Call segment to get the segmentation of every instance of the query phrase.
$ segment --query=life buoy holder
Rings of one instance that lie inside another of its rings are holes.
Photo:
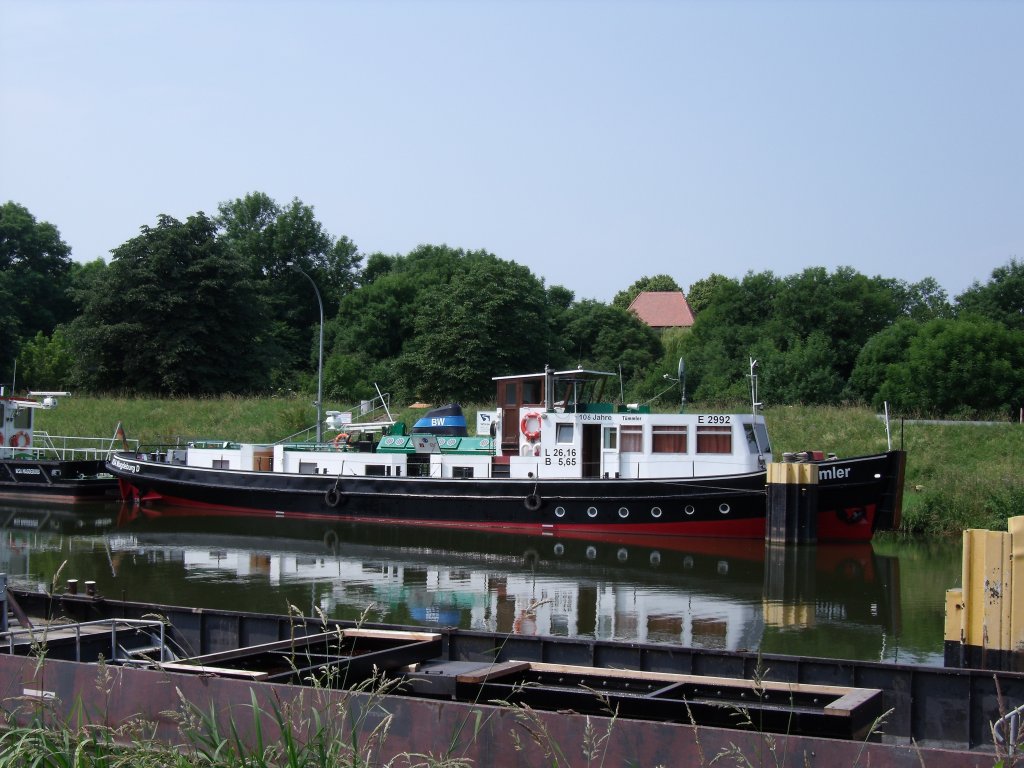
[[[18,448],[27,446],[32,442],[29,433],[22,430],[14,433],[11,435],[9,443],[10,447]]]
[[[523,416],[520,427],[522,433],[528,441],[533,442],[539,439],[541,434],[541,415],[536,412],[529,412]],[[537,430],[529,430],[529,422],[536,419],[537,425]]]
[[[348,444],[349,434],[342,432],[335,436],[332,442],[334,448],[339,449]]]

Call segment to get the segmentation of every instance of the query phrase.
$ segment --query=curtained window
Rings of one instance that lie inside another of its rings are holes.
[[[653,430],[653,443],[652,447],[653,453],[673,453],[682,454],[687,453],[687,427],[683,425],[654,425]]]
[[[697,453],[708,454],[732,454],[732,426],[697,425]]]
[[[641,425],[622,425],[620,428],[620,452],[643,452],[643,429]]]

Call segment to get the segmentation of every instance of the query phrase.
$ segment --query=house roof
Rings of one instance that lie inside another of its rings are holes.
[[[684,327],[691,327],[694,322],[694,315],[682,291],[644,291],[637,295],[629,307],[641,320],[653,328]]]

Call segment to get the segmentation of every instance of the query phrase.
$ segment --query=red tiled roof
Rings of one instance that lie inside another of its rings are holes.
[[[640,319],[653,328],[682,327],[689,327],[693,325],[694,321],[693,313],[683,293],[679,291],[646,291],[638,294],[629,307]]]

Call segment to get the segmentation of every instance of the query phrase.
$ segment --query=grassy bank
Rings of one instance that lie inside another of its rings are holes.
[[[903,528],[907,534],[958,535],[965,528],[987,528],[1004,531],[1006,518],[1024,513],[1024,483],[1020,465],[1024,450],[1024,427],[1017,424],[988,425],[903,423],[894,418],[891,425],[893,447],[907,449],[908,459]],[[37,412],[37,427],[56,435],[113,435],[117,422],[122,422],[128,435],[145,443],[167,442],[177,436],[259,442],[277,440],[304,430],[315,421],[315,411],[306,398],[245,398],[229,397],[188,399],[64,397],[57,409]],[[771,407],[765,411],[776,457],[787,451],[824,450],[847,456],[886,450],[885,425],[872,410],[846,407]],[[400,410],[394,415],[410,425],[422,411]],[[465,409],[471,421],[477,409],[470,405]],[[342,409],[341,405],[328,403],[327,408]]]

